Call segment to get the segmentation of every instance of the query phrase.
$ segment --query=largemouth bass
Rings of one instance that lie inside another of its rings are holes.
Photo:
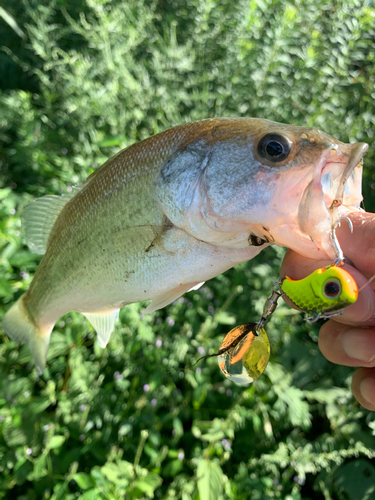
[[[28,343],[39,374],[44,368],[50,335],[54,325],[61,316],[72,310],[85,314],[97,332],[99,344],[103,347],[107,344],[120,308],[133,302],[152,300],[145,312],[154,311],[167,305],[186,292],[241,262],[251,259],[267,246],[274,244],[288,247],[308,257],[333,259],[335,255],[329,235],[333,223],[350,211],[358,210],[361,199],[362,158],[368,148],[366,144],[345,144],[319,130],[276,123],[262,119],[240,118],[205,119],[175,127],[128,147],[110,159],[69,194],[60,196],[44,196],[26,207],[24,217],[26,239],[31,250],[44,255],[28,291],[12,306],[3,319],[3,328],[10,337]]]

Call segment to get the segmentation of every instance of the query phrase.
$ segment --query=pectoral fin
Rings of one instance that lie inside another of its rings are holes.
[[[114,329],[115,321],[117,321],[119,316],[119,309],[106,313],[83,313],[92,325],[97,333],[98,339],[98,343],[100,347],[105,348],[109,340],[111,334]]]
[[[168,292],[153,299],[146,309],[141,312],[144,314],[151,313],[166,306],[171,303],[177,299],[185,293],[191,290],[196,290],[202,286],[204,282],[198,283],[190,283],[181,285],[174,289],[168,291]]]

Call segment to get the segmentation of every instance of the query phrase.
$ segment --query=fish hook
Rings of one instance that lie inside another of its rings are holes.
[[[352,222],[349,218],[345,216],[346,217],[342,217],[335,222],[330,233],[330,238],[335,252],[337,256],[333,264],[337,266],[343,266],[344,262],[344,255],[336,235],[336,229],[341,225],[341,221],[344,220],[348,223],[351,233],[353,233],[353,226]]]

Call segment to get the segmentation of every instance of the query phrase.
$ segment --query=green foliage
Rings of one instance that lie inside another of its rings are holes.
[[[214,500],[220,497],[221,492],[222,488],[222,471],[219,465],[215,462],[206,459],[202,459],[198,462],[197,471],[197,484],[200,497],[209,500]]]
[[[303,323],[300,314],[281,304],[267,327],[272,347],[271,361],[264,375],[246,390],[223,379],[214,358],[189,369],[203,346],[206,353],[216,352],[225,334],[235,325],[257,319],[272,283],[277,280],[283,250],[268,249],[250,263],[240,265],[164,309],[141,319],[142,303],[121,310],[120,321],[106,350],[98,348],[93,330],[82,316],[72,313],[61,319],[54,330],[48,355],[48,369],[38,379],[27,348],[9,340],[0,329],[0,499],[143,499],[152,498],[193,500],[220,499],[364,499],[373,496],[374,416],[360,408],[349,391],[351,369],[332,366],[317,350],[317,327]],[[206,0],[145,1],[70,0],[5,2],[1,6],[0,30],[3,37],[0,65],[0,317],[28,287],[40,259],[25,248],[20,218],[24,207],[34,196],[66,192],[122,147],[181,122],[215,116],[254,116],[317,127],[345,141],[369,141],[371,152],[365,160],[365,208],[374,209],[375,120],[374,91],[375,59],[375,10],[369,3],[277,0],[225,2]]]

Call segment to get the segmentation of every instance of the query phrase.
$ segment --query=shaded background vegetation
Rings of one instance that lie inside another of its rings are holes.
[[[369,499],[375,496],[375,417],[355,403],[349,389],[352,369],[331,365],[317,350],[318,328],[304,323],[300,314],[281,304],[267,327],[272,347],[271,362],[262,378],[245,390],[222,378],[214,358],[190,370],[183,370],[203,352],[214,353],[233,325],[257,319],[272,283],[277,280],[283,249],[268,249],[251,262],[236,267],[165,309],[141,319],[139,313],[145,304],[126,306],[107,349],[98,348],[92,328],[79,314],[69,314],[56,325],[48,356],[48,369],[38,379],[27,348],[9,340],[0,328],[0,499],[40,499],[220,499]],[[40,259],[26,249],[20,219],[24,205],[35,197],[66,192],[123,147],[182,122],[217,116],[252,116],[320,128],[344,141],[366,141],[371,149],[365,161],[364,193],[366,209],[374,211],[375,105],[375,8],[372,2],[355,1],[215,0],[109,0],[2,0],[0,12],[0,318],[16,298],[27,289]]]

